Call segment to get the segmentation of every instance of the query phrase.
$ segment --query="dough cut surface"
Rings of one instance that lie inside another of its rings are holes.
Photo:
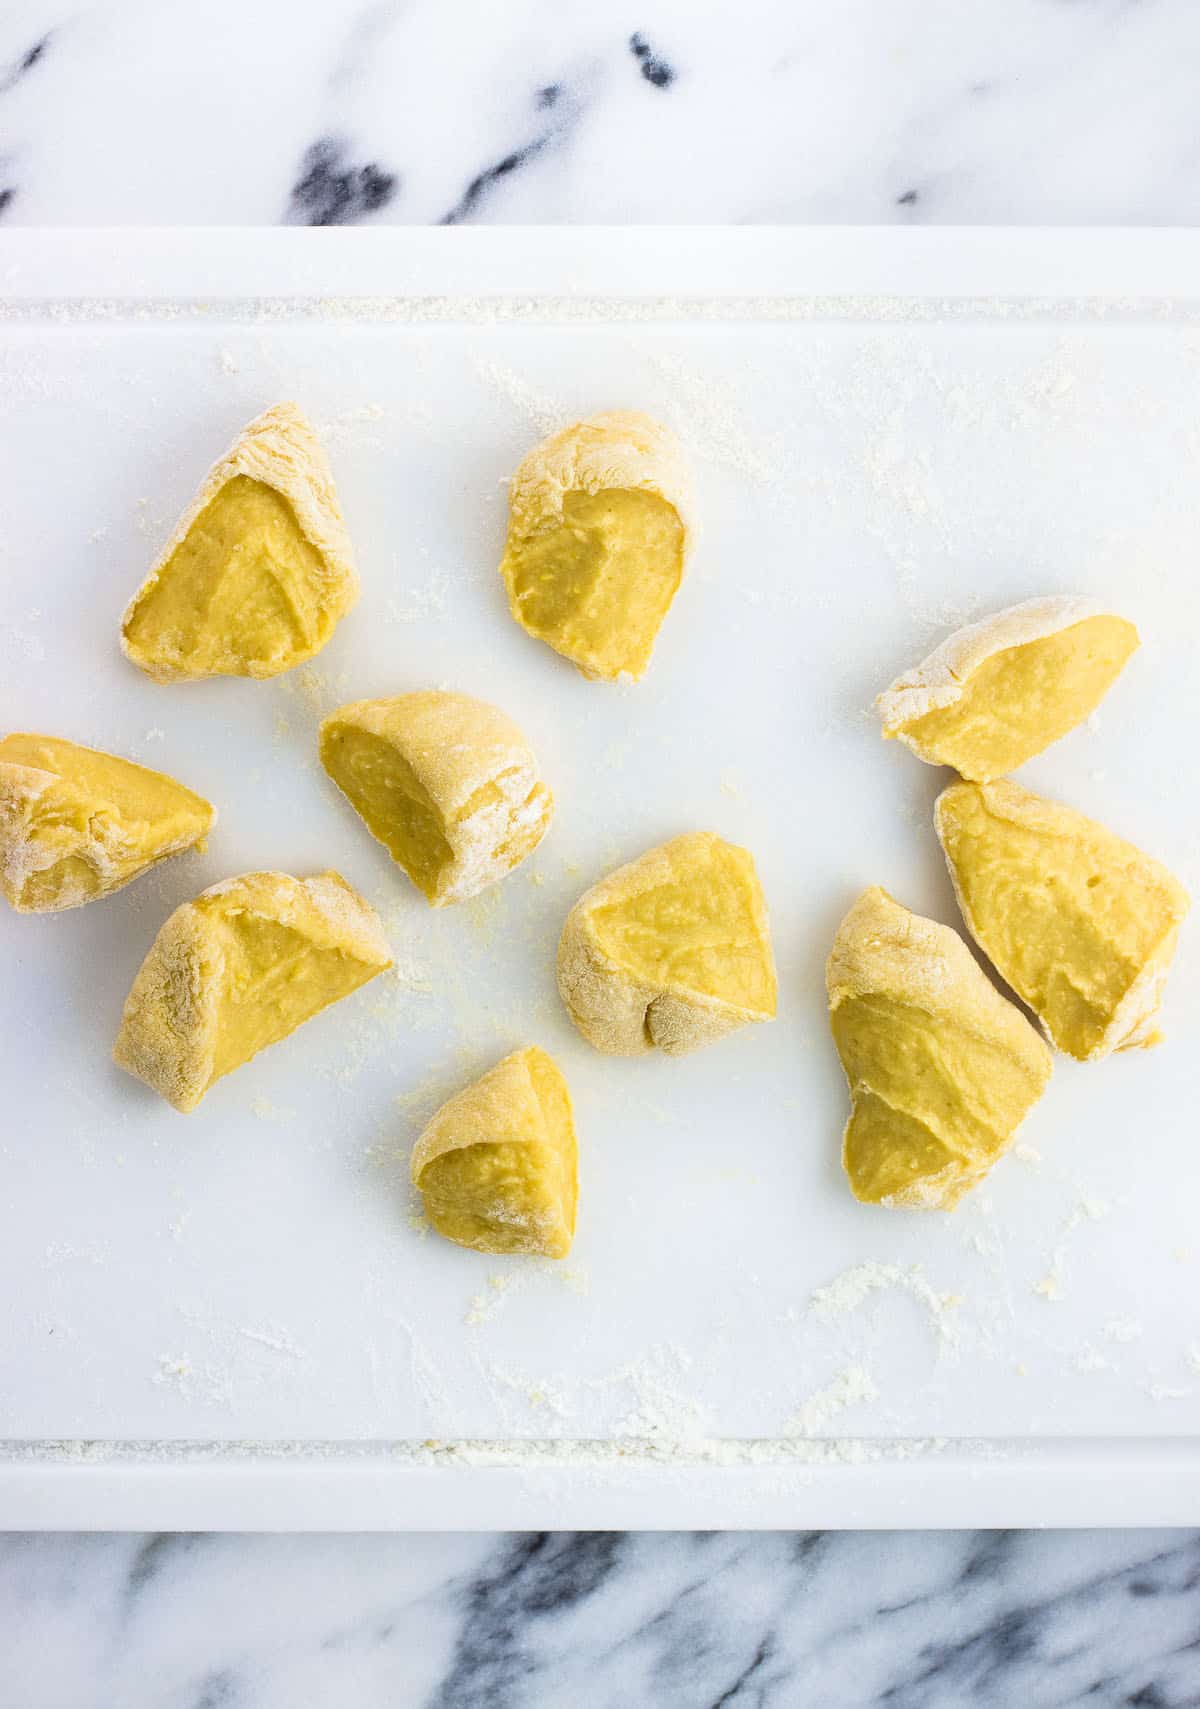
[[[434,907],[467,899],[504,877],[539,844],[553,816],[553,795],[541,780],[535,758],[518,726],[498,709],[463,694],[424,691],[390,698],[352,703],[331,714],[320,727],[320,755],[323,766],[371,831]]]
[[[567,1084],[552,1057],[537,1047],[528,1047],[507,1057],[440,1108],[422,1134],[411,1156],[411,1179],[422,1195],[427,1216],[439,1233],[458,1244],[491,1254],[522,1253],[562,1259],[569,1252],[575,1229],[577,1197],[577,1142]]]
[[[950,766],[969,780],[990,781],[1016,769],[1081,723],[1096,709],[1140,642],[1134,624],[1085,600],[1049,597],[1007,609],[950,637],[914,671],[896,681],[877,701],[886,739],[899,739],[927,763]]]
[[[565,1004],[580,1032],[598,1049],[632,1056],[656,1047],[675,1055],[703,1046],[748,1023],[775,1017],[776,981],[765,903],[751,854],[708,832],[681,835],[612,873],[586,893],[569,913],[558,948],[558,986]]]
[[[130,989],[114,1051],[115,1061],[184,1112],[195,1109],[213,1083],[392,965],[387,945],[375,911],[334,871],[301,880],[275,871],[246,874],[213,886],[176,910],[162,926]]]
[[[1063,1052],[1082,1061],[1100,1059],[1113,1051],[1156,1042],[1155,1025],[1163,988],[1189,902],[1185,890],[1163,866],[1095,821],[1002,779],[987,785],[960,782],[944,791],[936,803],[935,822],[969,931],[1009,985],[1037,1015],[1050,1039]]]
[[[843,1138],[843,1163],[855,1197],[866,1203],[922,1209],[952,1209],[1005,1152],[1051,1076],[1052,1053],[1019,1010],[996,991],[957,932],[909,912],[879,887],[866,890],[839,925],[826,973],[831,1029],[850,1089],[852,1110]]]
[[[597,678],[640,677],[648,666],[657,634],[680,584],[690,544],[690,483],[677,442],[668,430],[639,412],[611,412],[583,420],[534,448],[522,462],[512,482],[508,538],[501,568],[513,616],[530,633],[573,661],[586,676]]]
[[[357,578],[328,462],[312,428],[294,405],[279,405],[253,421],[211,472],[123,617],[122,644],[127,656],[150,676],[164,682],[228,675],[267,678],[314,657],[357,597]]]
[[[124,759],[54,737],[15,732],[0,740],[0,888],[9,904],[19,912],[51,912],[75,907],[116,891],[159,862],[193,847],[201,850],[217,815],[211,804],[165,774]]]

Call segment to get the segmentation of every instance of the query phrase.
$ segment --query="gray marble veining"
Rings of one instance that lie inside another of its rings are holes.
[[[999,1709],[1185,1709],[1200,1702],[1200,1532],[1110,1533],[593,1533],[387,1537],[53,1536],[0,1538],[0,1698],[14,1709],[428,1709],[960,1709],[969,1704]]]
[[[1194,170],[1195,67],[1200,49],[1200,12],[1190,0],[1014,0],[996,7],[951,0],[742,1],[735,9],[680,0],[643,0],[616,9],[570,0],[513,0],[501,7],[484,0],[359,0],[333,7],[274,0],[163,5],[160,0],[11,0],[0,12],[0,217],[24,224],[603,222],[1191,223],[1200,215],[1200,183]]]

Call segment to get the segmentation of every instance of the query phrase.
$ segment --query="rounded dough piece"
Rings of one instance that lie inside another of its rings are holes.
[[[427,1216],[439,1233],[458,1244],[493,1254],[523,1253],[561,1259],[569,1252],[575,1229],[577,1197],[577,1142],[567,1084],[551,1057],[535,1046],[511,1054],[439,1108],[413,1149],[410,1166],[412,1183],[421,1192]]]
[[[13,733],[0,740],[0,890],[17,912],[50,912],[76,907],[114,892],[156,864],[190,848],[204,850],[206,837],[217,817],[213,806],[168,775],[124,759],[58,738],[28,733]]]
[[[568,658],[589,678],[640,678],[649,663],[656,635],[678,589],[693,539],[691,480],[675,435],[647,415],[634,411],[614,411],[587,418],[542,441],[523,460],[512,479],[507,544],[501,568],[513,617],[529,632]]]
[[[380,922],[367,902],[334,871],[303,879],[277,872],[248,873],[214,885],[174,911],[160,929],[130,989],[113,1054],[117,1064],[145,1082],[181,1112],[194,1110],[214,1082],[392,965]]]
[[[553,795],[540,778],[536,760],[517,724],[495,707],[460,693],[422,691],[394,697],[350,703],[326,717],[320,728],[320,756],[324,768],[366,824],[433,906],[466,900],[501,879],[538,846],[553,816]]]
[[[1134,625],[1093,600],[1071,597],[1047,597],[1013,606],[952,634],[916,668],[897,679],[876,701],[885,739],[899,739],[926,763],[951,766],[966,778],[986,782],[1012,771],[1075,728],[1098,706],[1140,642]]]
[[[1052,1073],[1052,1053],[1019,1009],[997,992],[958,933],[940,923],[911,913],[880,887],[866,890],[841,921],[827,964],[826,979],[831,1029],[851,1094],[852,1111],[843,1137],[843,1163],[854,1194],[861,1202],[918,1209],[952,1209],[1010,1147],[1026,1114],[1041,1094]]]
[[[935,823],[967,928],[1007,983],[1035,1013],[1057,1049],[1081,1061],[1095,1061],[1119,1050],[1155,1044],[1162,993],[1190,901],[1185,889],[1164,866],[1099,823],[1070,808],[1002,779],[989,784],[957,782],[941,793],[935,805]]]
[[[127,657],[151,678],[162,683],[227,675],[268,679],[316,656],[358,598],[358,577],[329,462],[315,432],[295,403],[282,403],[255,417],[211,470],[123,615],[120,642]]]
[[[557,973],[560,994],[577,1028],[594,1047],[611,1054],[638,1055],[655,1048],[676,1056],[703,1047],[750,1023],[772,1019],[776,1011],[776,979],[765,903],[751,854],[711,833],[685,833],[615,871],[586,892],[569,913],[559,943]]]

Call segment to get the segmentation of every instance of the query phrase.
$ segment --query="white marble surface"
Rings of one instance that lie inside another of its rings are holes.
[[[0,198],[11,223],[128,224],[482,220],[510,222],[704,222],[1191,223],[1200,211],[1200,179],[1195,170],[1195,70],[1200,47],[1200,10],[1192,0],[840,0],[743,0],[736,6],[681,0],[505,0],[349,0],[341,6],[289,0],[8,0],[0,10]]]
[[[1170,1532],[974,1533],[545,1534],[313,1538],[159,1536],[0,1538],[0,1698],[14,1709],[471,1709],[958,1709],[1067,1708],[1186,1709],[1200,1701],[1200,1533]]]

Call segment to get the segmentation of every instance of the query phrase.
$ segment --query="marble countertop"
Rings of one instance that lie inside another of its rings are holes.
[[[568,0],[351,0],[335,7],[305,1],[7,0],[0,12],[0,218],[26,224],[230,224],[390,222],[695,222],[1192,223],[1200,213],[1195,87],[1200,11],[1190,0],[1011,0],[992,6],[960,0],[743,0],[735,7],[657,0],[613,7]]]
[[[1190,0],[1017,0],[991,7],[954,0],[745,0],[736,8],[657,0],[617,8],[546,0],[357,0],[344,6],[222,0],[9,0],[0,13],[0,220],[12,225],[675,222],[1190,224],[1200,215],[1195,78],[1200,11]],[[10,1536],[0,1539],[0,1697],[16,1709],[277,1709],[378,1704],[466,1709],[775,1706],[1140,1705],[1171,1709],[1200,1703],[1200,1533],[1166,1532],[287,1537]]]
[[[0,1677],[11,1709],[516,1709],[958,1709],[1186,1708],[1200,1702],[1200,1534],[1168,1533],[591,1533],[334,1537],[108,1536],[0,1537]]]

